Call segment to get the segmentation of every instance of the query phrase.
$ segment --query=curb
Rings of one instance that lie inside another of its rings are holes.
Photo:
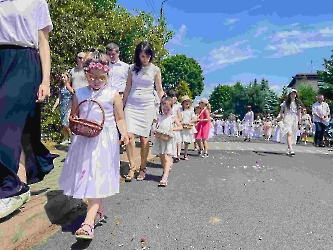
[[[51,150],[52,153],[59,154],[59,157],[55,159],[54,163],[55,167],[50,174],[48,174],[42,182],[31,185],[31,200],[23,206],[20,210],[1,220],[0,221],[0,233],[1,249],[8,250],[27,250],[45,240],[51,235],[57,232],[61,227],[59,221],[70,212],[76,209],[75,213],[85,211],[86,207],[81,199],[74,199],[70,197],[64,196],[62,191],[58,190],[58,181],[66,154],[64,147],[62,150]],[[120,156],[122,161],[121,168],[125,168],[129,166],[124,162],[128,162],[126,152]],[[134,153],[136,162],[140,161],[140,148],[136,148]],[[148,157],[148,161],[154,161],[155,156],[150,154]]]

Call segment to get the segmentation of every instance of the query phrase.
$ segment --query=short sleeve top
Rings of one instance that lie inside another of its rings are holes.
[[[53,29],[53,25],[51,20],[47,2],[44,0],[0,0],[0,44],[4,44],[15,45],[26,47],[33,47],[38,49],[38,34],[39,30],[47,28],[46,29],[48,33]]]

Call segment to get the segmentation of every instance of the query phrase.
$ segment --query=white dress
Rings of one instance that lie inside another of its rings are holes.
[[[181,134],[181,141],[184,142],[189,143],[193,143],[195,140],[194,134],[195,132],[195,126],[193,126],[192,129],[183,129],[180,134]],[[191,122],[191,120],[196,120],[197,118],[197,116],[195,114],[193,109],[183,110],[181,109],[182,120],[182,124],[190,124]]]
[[[172,108],[172,115],[174,118],[175,119],[179,117],[177,115],[179,110],[180,112],[182,107],[181,104],[177,102],[177,103],[174,104]],[[175,143],[177,144],[182,142],[181,134],[180,131],[174,131],[175,137]]]
[[[284,102],[280,105],[285,107],[284,112],[283,125],[281,128],[281,134],[280,134],[282,142],[287,140],[287,133],[290,132],[291,132],[292,136],[292,144],[296,144],[297,140],[298,121],[297,110],[296,102],[292,101],[289,109],[286,105],[286,102]]]
[[[155,155],[166,154],[172,156],[176,156],[176,149],[175,136],[174,132],[172,133],[169,132],[171,128],[175,126],[174,123],[174,118],[171,114],[170,116],[159,115],[158,117],[158,121],[156,131],[171,135],[169,136],[172,136],[170,140],[166,141],[155,137],[154,139],[154,143],[152,149],[152,154]]]
[[[96,137],[91,138],[75,135],[66,157],[59,180],[59,189],[64,190],[64,194],[78,198],[104,198],[119,193],[120,163],[120,159],[117,128],[113,111],[114,97],[116,91],[107,86],[99,92],[89,90],[86,86],[76,90],[76,95],[79,103],[83,100],[93,97],[103,108],[105,113],[105,121],[103,129],[100,134]],[[92,121],[101,122],[102,118],[102,112],[99,106],[92,102],[88,101],[79,106],[79,117]]]
[[[139,136],[148,137],[150,132],[152,123],[154,118],[156,114],[155,97],[154,92],[154,86],[155,78],[157,73],[160,69],[153,64],[151,64],[146,67],[142,67],[138,74],[133,71],[133,64],[130,68],[129,74],[132,74],[132,87],[127,99],[124,111],[125,119],[127,127],[127,131]]]
[[[254,113],[251,111],[246,113],[242,121],[243,123],[244,132],[244,136],[251,137],[253,136],[253,127],[254,117]]]

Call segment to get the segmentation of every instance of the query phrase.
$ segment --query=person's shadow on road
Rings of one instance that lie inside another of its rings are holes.
[[[73,235],[80,226],[84,221],[87,208],[87,205],[80,199],[75,199],[69,196],[65,196],[61,190],[53,190],[46,193],[46,196],[48,200],[44,208],[49,220],[53,224],[62,226],[62,232],[71,232]]]

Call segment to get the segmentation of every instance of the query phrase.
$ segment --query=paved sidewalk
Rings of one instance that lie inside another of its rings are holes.
[[[53,223],[59,221],[64,215],[69,213],[72,209],[79,209],[82,204],[82,200],[72,199],[63,196],[62,192],[58,190],[58,181],[66,154],[69,147],[59,146],[55,149],[54,145],[46,144],[52,153],[60,155],[54,160],[55,167],[51,173],[47,175],[43,181],[39,183],[30,186],[32,194],[31,199],[20,211],[17,211],[9,216],[0,220],[0,235],[1,249],[8,250],[26,250],[37,243],[42,241],[60,229],[62,227]],[[135,161],[140,163],[140,148],[136,147],[135,150]],[[128,162],[126,152],[121,155],[122,162]],[[154,156],[150,154],[148,158],[151,161],[155,161]],[[58,214],[58,217],[54,217],[54,214]],[[55,210],[59,210],[59,212],[54,213]]]

